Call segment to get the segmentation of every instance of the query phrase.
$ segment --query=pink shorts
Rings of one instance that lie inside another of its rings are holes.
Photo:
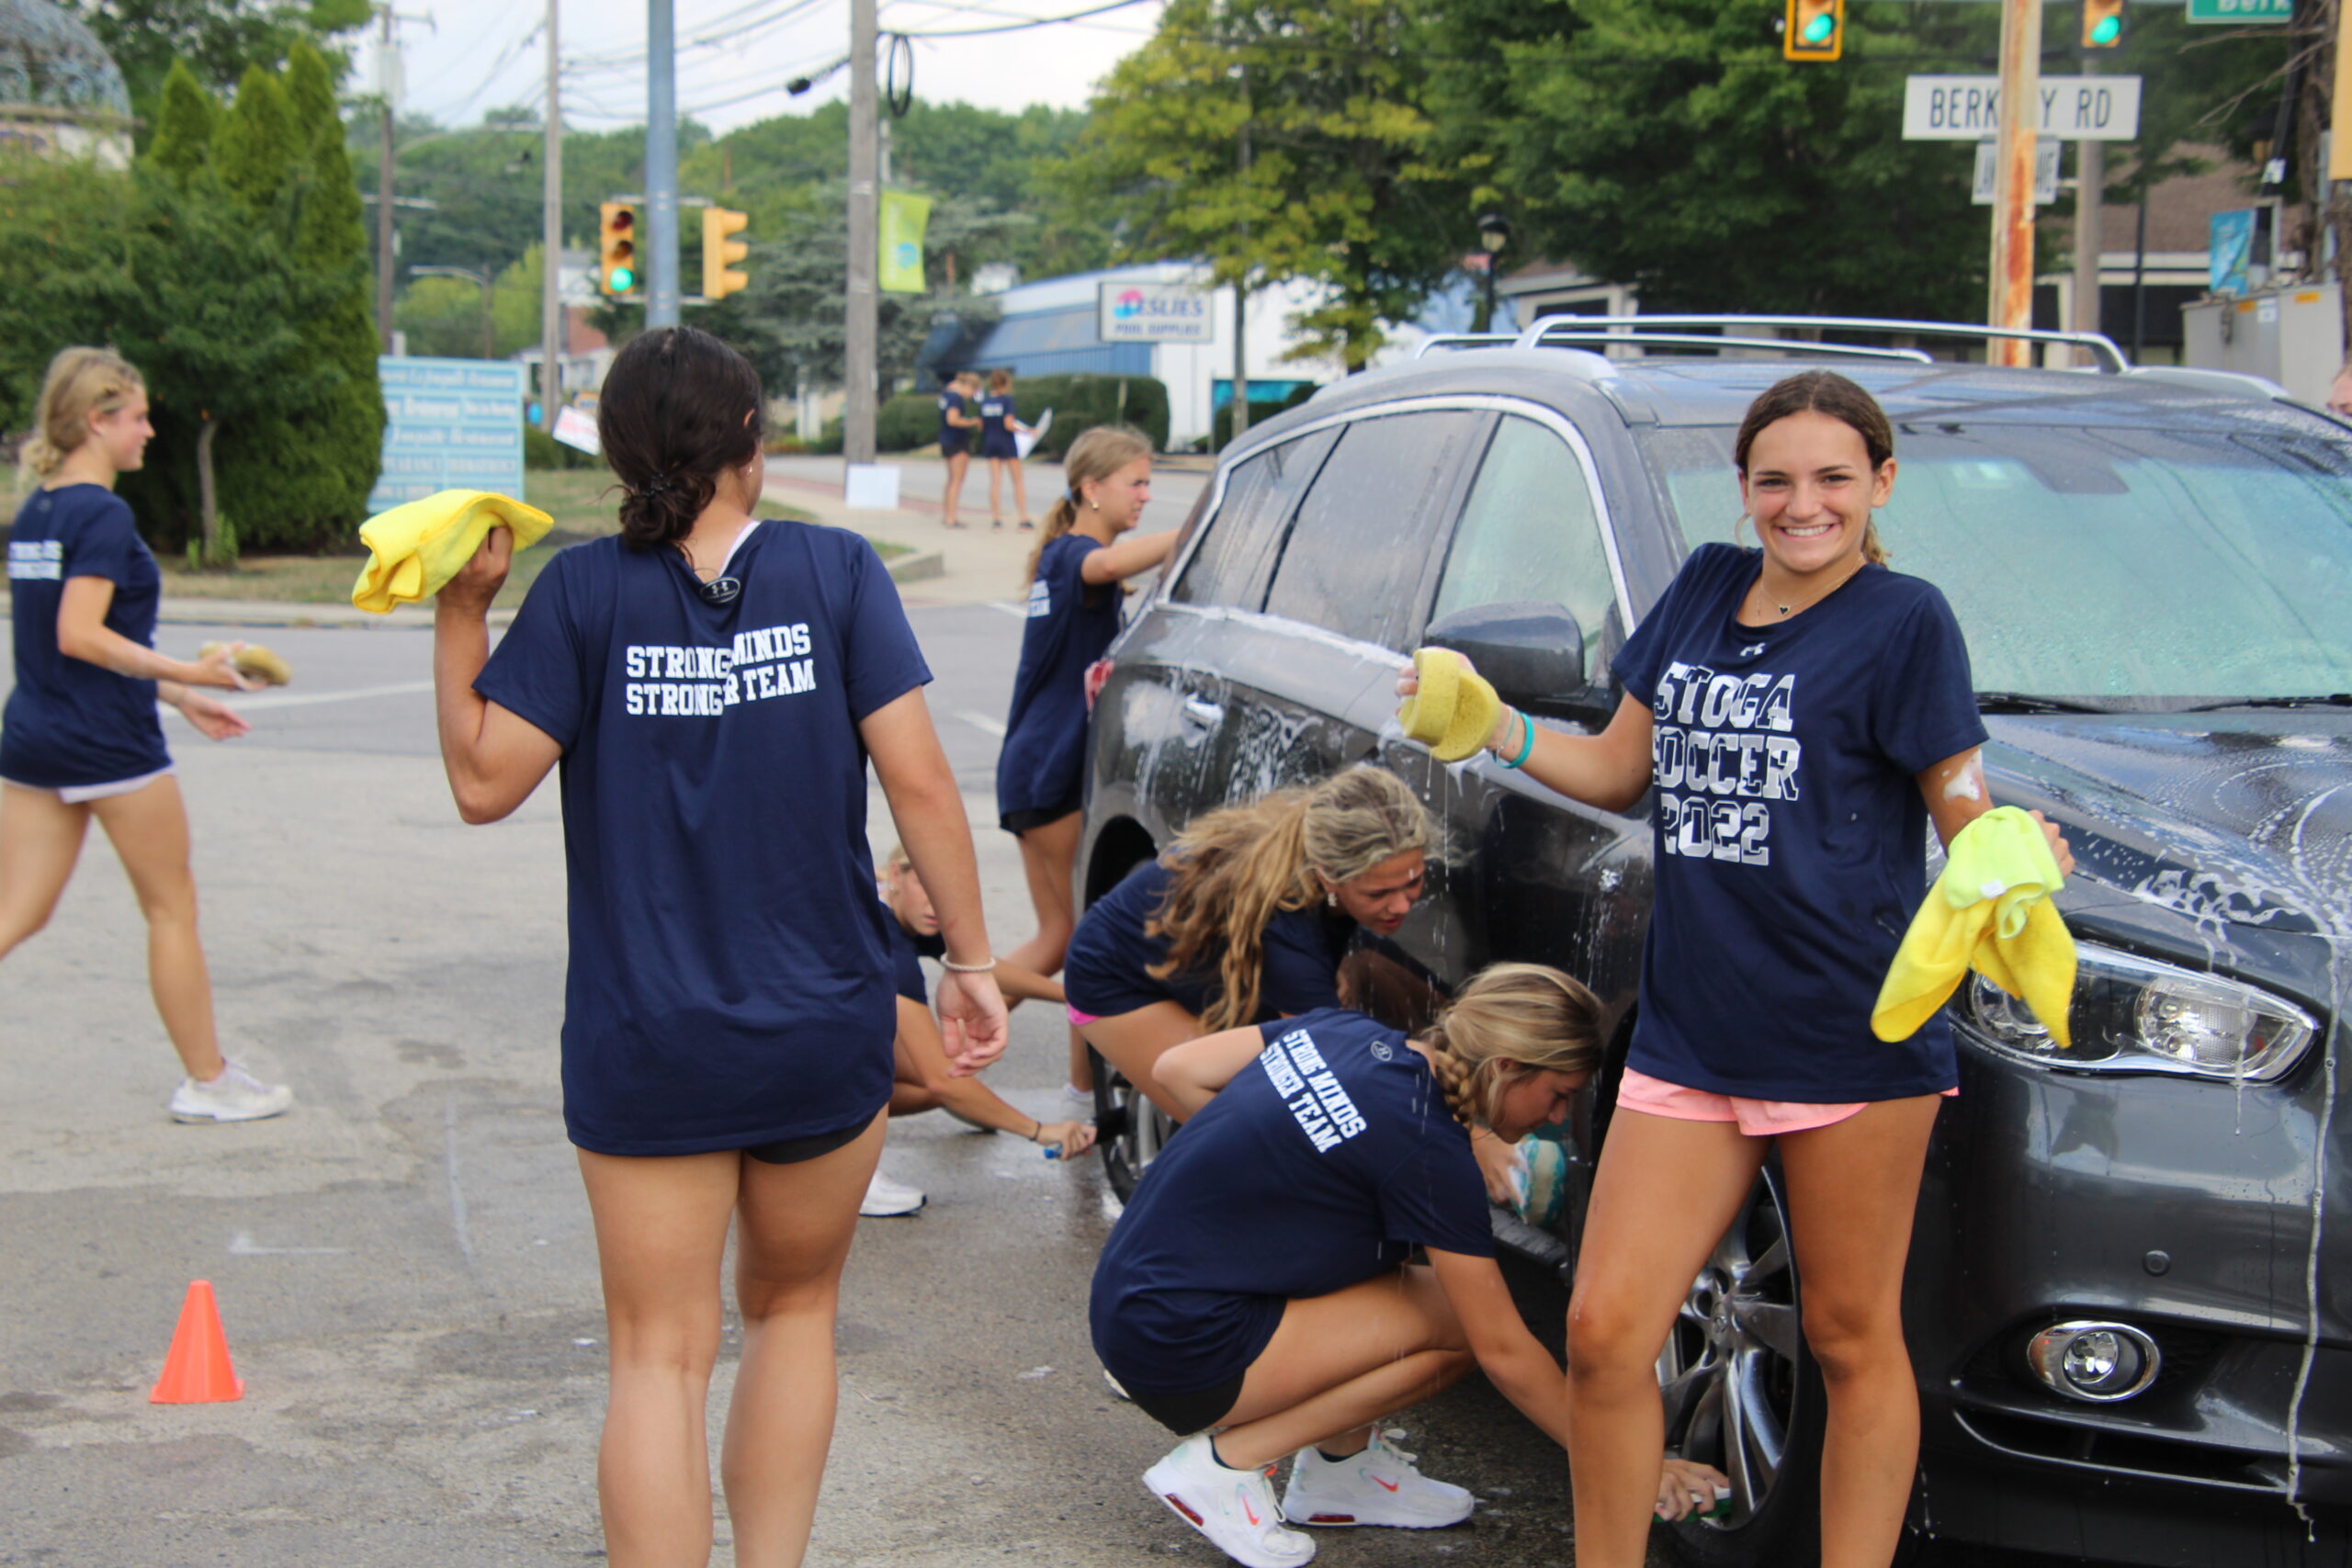
[[[1074,1007],[1066,1005],[1066,1011],[1069,1021],[1072,1025],[1081,1029],[1098,1020],[1099,1016],[1084,1012]]]
[[[1870,1102],[1837,1103],[1793,1102],[1726,1096],[1674,1085],[1627,1067],[1619,1089],[1617,1106],[1670,1119],[1699,1122],[1736,1122],[1746,1136],[1766,1136],[1813,1130],[1834,1124],[1862,1111]],[[1957,1096],[1957,1089],[1942,1091],[1946,1097]]]

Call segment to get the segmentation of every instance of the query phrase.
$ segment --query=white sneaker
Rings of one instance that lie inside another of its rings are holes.
[[[186,1077],[168,1100],[167,1110],[174,1120],[184,1123],[241,1122],[274,1117],[286,1111],[294,1100],[293,1091],[288,1086],[264,1083],[233,1061],[226,1061],[222,1073],[209,1083]]]
[[[1063,1099],[1071,1105],[1080,1109],[1091,1119],[1095,1103],[1094,1091],[1090,1088],[1082,1088],[1066,1081],[1061,1089]]]
[[[1472,1513],[1476,1498],[1464,1488],[1424,1477],[1384,1433],[1376,1433],[1368,1448],[1357,1454],[1334,1462],[1311,1447],[1298,1451],[1283,1498],[1283,1517],[1291,1523],[1316,1526],[1381,1526],[1417,1529],[1441,1528],[1459,1523]]]
[[[1317,1548],[1310,1538],[1283,1527],[1271,1481],[1272,1465],[1262,1471],[1232,1469],[1216,1459],[1210,1435],[1204,1433],[1187,1438],[1143,1475],[1145,1486],[1225,1554],[1248,1568],[1295,1568],[1311,1561]]]
[[[866,1217],[890,1217],[912,1214],[923,1207],[927,1197],[922,1190],[890,1179],[876,1170],[859,1206],[859,1215]]]

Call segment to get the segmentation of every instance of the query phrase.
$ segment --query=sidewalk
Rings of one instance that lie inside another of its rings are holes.
[[[871,539],[906,546],[917,553],[890,561],[891,575],[901,584],[902,598],[909,605],[939,605],[1018,600],[1029,552],[1037,536],[1009,525],[1001,531],[988,527],[984,481],[977,524],[969,505],[971,485],[966,484],[965,527],[950,532],[940,523],[935,502],[927,507],[910,496],[899,509],[854,510],[844,504],[840,479],[781,471],[772,462],[767,480],[768,499],[811,513],[821,523],[849,529]]]

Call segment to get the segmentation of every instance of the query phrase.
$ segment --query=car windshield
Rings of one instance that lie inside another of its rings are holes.
[[[1897,425],[1898,482],[1878,522],[1894,569],[1935,582],[1951,602],[1967,638],[1977,690],[2098,708],[2177,707],[2264,699],[2324,698],[2352,691],[2352,441],[2308,430],[2182,431],[2112,426],[2065,429],[2000,423]],[[1742,515],[1728,426],[1652,429],[1642,437],[1688,548],[1732,538]]]

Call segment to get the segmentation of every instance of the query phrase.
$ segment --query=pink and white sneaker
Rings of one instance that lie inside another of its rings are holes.
[[[1190,1437],[1143,1474],[1145,1486],[1228,1557],[1249,1568],[1295,1568],[1313,1560],[1317,1547],[1310,1538],[1283,1527],[1283,1512],[1275,1501],[1269,1465],[1264,1471],[1231,1469],[1217,1459],[1209,1433]]]
[[[1290,1524],[1317,1527],[1378,1526],[1432,1529],[1456,1524],[1468,1517],[1476,1505],[1474,1495],[1464,1488],[1424,1477],[1385,1434],[1377,1432],[1363,1451],[1340,1461],[1328,1460],[1314,1447],[1298,1451],[1283,1498],[1283,1516]]]

